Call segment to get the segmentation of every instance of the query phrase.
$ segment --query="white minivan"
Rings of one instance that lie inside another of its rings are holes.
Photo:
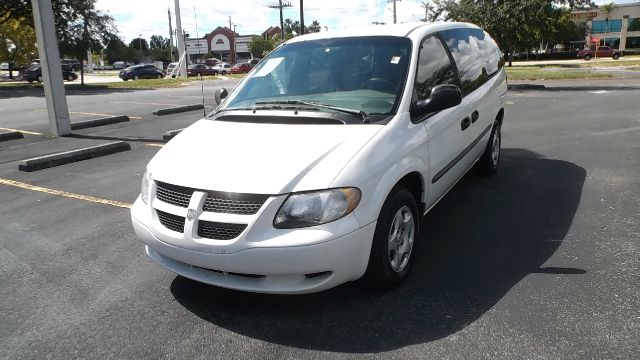
[[[507,86],[503,55],[491,36],[475,25],[460,23],[410,24],[377,26],[356,31],[324,32],[296,37],[272,51],[229,93],[222,88],[216,92],[217,109],[181,132],[158,152],[148,165],[142,179],[142,192],[131,211],[134,230],[145,245],[147,255],[164,267],[187,278],[222,287],[255,292],[289,294],[317,292],[360,278],[367,284],[386,290],[399,284],[409,275],[421,234],[430,232],[420,227],[422,218],[474,165],[480,174],[493,174],[498,166]]]

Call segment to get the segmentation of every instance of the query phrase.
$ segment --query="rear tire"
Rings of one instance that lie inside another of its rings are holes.
[[[418,236],[421,217],[418,213],[417,203],[410,191],[403,187],[398,187],[393,189],[385,201],[378,218],[374,235],[367,269],[362,279],[362,283],[369,288],[377,290],[389,290],[401,284],[409,275],[413,262],[415,251],[415,242]]]
[[[70,82],[75,80],[73,76],[74,75],[69,75],[67,78],[68,81]]]
[[[613,53],[612,58],[615,60],[619,59],[620,55],[618,54],[614,54]]]
[[[157,79],[162,79],[163,77],[163,75],[159,75],[158,74]]]
[[[492,132],[483,154],[476,164],[476,170],[480,175],[487,176],[495,174],[498,168],[500,158],[501,146],[501,128],[500,121],[494,121]]]
[[[592,58],[592,56],[588,54],[584,56],[584,58],[587,62],[588,61]]]
[[[42,76],[38,76],[37,79],[37,81],[41,83],[43,80]]]
[[[135,75],[133,78],[133,80],[137,80],[136,81],[140,79],[138,75]]]

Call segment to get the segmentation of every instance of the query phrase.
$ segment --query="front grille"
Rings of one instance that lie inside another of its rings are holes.
[[[203,221],[199,221],[198,228],[198,236],[202,238],[212,239],[217,240],[228,240],[233,239],[237,237],[243,232],[247,225],[243,224],[236,224],[222,223]]]
[[[166,228],[176,232],[182,233],[184,232],[185,218],[180,216],[178,216],[160,211],[156,209],[160,223]]]
[[[270,195],[235,193],[215,191],[201,190],[174,185],[158,181],[156,188],[156,196],[160,201],[181,207],[187,208],[194,191],[202,191],[208,193],[203,207],[203,211],[207,212],[226,213],[244,215],[249,215],[256,214]]]
[[[268,195],[238,194],[215,192],[210,191],[205,201],[203,210],[207,212],[212,212],[227,213],[245,215],[251,215],[257,213],[268,197]]]
[[[188,207],[191,197],[194,191],[194,189],[178,186],[157,181],[156,190],[156,197],[160,200],[167,203],[177,206],[182,207]]]

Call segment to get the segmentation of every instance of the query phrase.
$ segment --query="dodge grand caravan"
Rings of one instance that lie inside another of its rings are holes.
[[[147,255],[162,266],[185,277],[217,286],[255,292],[292,294],[316,292],[356,279],[378,288],[389,289],[401,283],[410,273],[420,232],[430,231],[421,227],[421,218],[472,168],[485,175],[496,173],[499,162],[506,87],[503,55],[492,38],[479,27],[462,23],[378,26],[356,31],[318,33],[297,37],[280,46],[253,68],[231,93],[221,88],[215,94],[218,109],[189,127],[164,146],[149,163],[142,179],[142,191],[131,211],[134,230],[145,245]]]

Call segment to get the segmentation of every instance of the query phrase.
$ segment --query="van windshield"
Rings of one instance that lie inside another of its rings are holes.
[[[411,41],[406,38],[386,36],[369,36],[365,37],[337,38],[305,41],[284,45],[274,51],[258,65],[229,97],[220,110],[243,109],[262,106],[270,102],[283,103],[308,102],[361,111],[371,115],[389,115],[395,113],[401,98],[405,83],[411,54]],[[332,111],[326,106],[322,111]]]

